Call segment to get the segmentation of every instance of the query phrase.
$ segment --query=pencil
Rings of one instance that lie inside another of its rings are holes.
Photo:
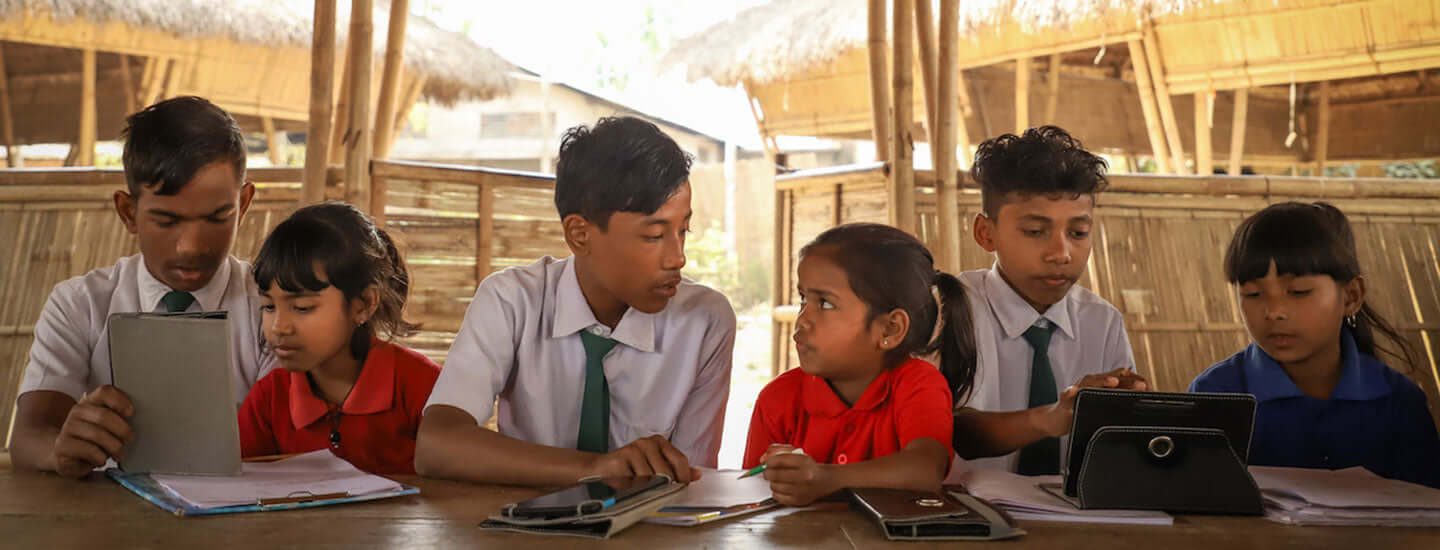
[[[748,470],[738,477],[736,479],[744,479],[765,472],[767,465],[765,464],[761,464]],[[805,455],[803,449],[799,448],[794,448],[794,449],[776,454],[798,454]]]

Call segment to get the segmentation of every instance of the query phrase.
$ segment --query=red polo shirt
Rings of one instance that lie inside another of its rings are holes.
[[[276,369],[255,384],[243,403],[239,416],[242,455],[246,457],[307,452],[330,447],[331,431],[338,428],[341,443],[333,452],[362,470],[379,474],[412,474],[416,437],[424,406],[439,374],[440,367],[422,354],[373,338],[372,345],[355,385],[339,410],[338,418],[332,414],[336,408],[313,393],[305,374]]]
[[[758,396],[750,425],[743,467],[748,469],[757,466],[770,444],[788,444],[802,449],[819,463],[844,465],[896,453],[917,438],[929,437],[951,450],[953,421],[950,389],[944,377],[934,365],[919,359],[911,359],[899,366],[883,372],[869,385],[854,406],[847,406],[823,378],[795,369],[785,372],[766,386]]]

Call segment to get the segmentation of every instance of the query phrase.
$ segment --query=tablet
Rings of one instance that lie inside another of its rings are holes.
[[[1064,492],[1070,496],[1077,496],[1078,475],[1081,470],[1088,445],[1097,431],[1106,426],[1126,426],[1200,428],[1215,428],[1224,431],[1230,445],[1242,463],[1247,463],[1253,429],[1256,400],[1253,395],[1236,393],[1170,393],[1112,389],[1082,388],[1077,395],[1064,472]]]
[[[112,384],[127,395],[135,409],[129,421],[136,438],[126,447],[118,465],[126,472],[198,475],[239,475],[242,466],[232,374],[235,370],[229,326],[225,311],[194,314],[113,313],[108,319],[108,341]]]
[[[506,517],[519,518],[549,519],[592,515],[653,489],[665,486],[671,482],[669,477],[661,475],[621,478],[604,478],[581,482],[575,485],[528,500],[506,506],[502,512]]]

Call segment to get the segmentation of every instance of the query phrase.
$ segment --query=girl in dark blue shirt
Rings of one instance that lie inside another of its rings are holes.
[[[1253,465],[1338,469],[1360,465],[1382,476],[1440,488],[1440,442],[1422,390],[1416,384],[1378,359],[1380,353],[1415,365],[1409,344],[1365,303],[1366,288],[1357,257],[1353,234],[1345,215],[1330,204],[1289,202],[1272,205],[1245,220],[1231,239],[1224,262],[1228,280],[1238,286],[1241,313],[1253,344],[1208,369],[1193,381],[1189,391],[1251,393],[1258,399],[1255,430],[1248,461]],[[1377,346],[1376,333],[1383,335],[1391,347]]]

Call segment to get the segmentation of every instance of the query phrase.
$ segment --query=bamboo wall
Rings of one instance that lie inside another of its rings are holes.
[[[401,342],[441,362],[480,278],[506,266],[526,264],[545,254],[566,255],[552,199],[553,178],[548,176],[458,167],[375,161],[372,165],[375,198],[384,198],[386,225],[410,266],[412,289],[406,312],[408,320],[422,323],[422,332]],[[0,309],[0,436],[8,437],[16,395],[33,337],[33,326],[52,287],[58,282],[113,263],[116,259],[139,252],[136,244],[113,212],[110,196],[125,185],[123,175],[117,170],[63,169],[59,170],[0,170]],[[249,179],[257,184],[257,195],[238,233],[233,254],[249,261],[267,233],[296,207],[301,168],[262,168],[248,170]],[[340,168],[330,168],[327,197],[340,197]]]
[[[1418,352],[1419,363],[1406,373],[1427,392],[1432,413],[1440,418],[1437,363],[1440,347],[1440,183],[1411,180],[1329,180],[1314,178],[1234,177],[1191,178],[1112,175],[1110,190],[1100,196],[1088,273],[1079,282],[1114,304],[1124,315],[1139,372],[1163,391],[1184,391],[1194,376],[1249,344],[1233,293],[1223,274],[1223,252],[1234,230],[1245,217],[1271,203],[1286,200],[1329,200],[1347,213],[1353,225],[1367,280],[1368,302],[1401,330]],[[876,164],[845,170],[816,171],[777,178],[777,253],[788,261],[779,263],[775,276],[784,290],[775,313],[775,372],[797,365],[789,340],[798,303],[793,284],[799,249],[825,229],[842,222],[887,222],[884,166]],[[971,222],[980,209],[978,190],[961,190],[961,269],[988,268],[994,260],[969,237]],[[931,243],[937,233],[932,173],[920,172],[918,203],[921,239]]]

